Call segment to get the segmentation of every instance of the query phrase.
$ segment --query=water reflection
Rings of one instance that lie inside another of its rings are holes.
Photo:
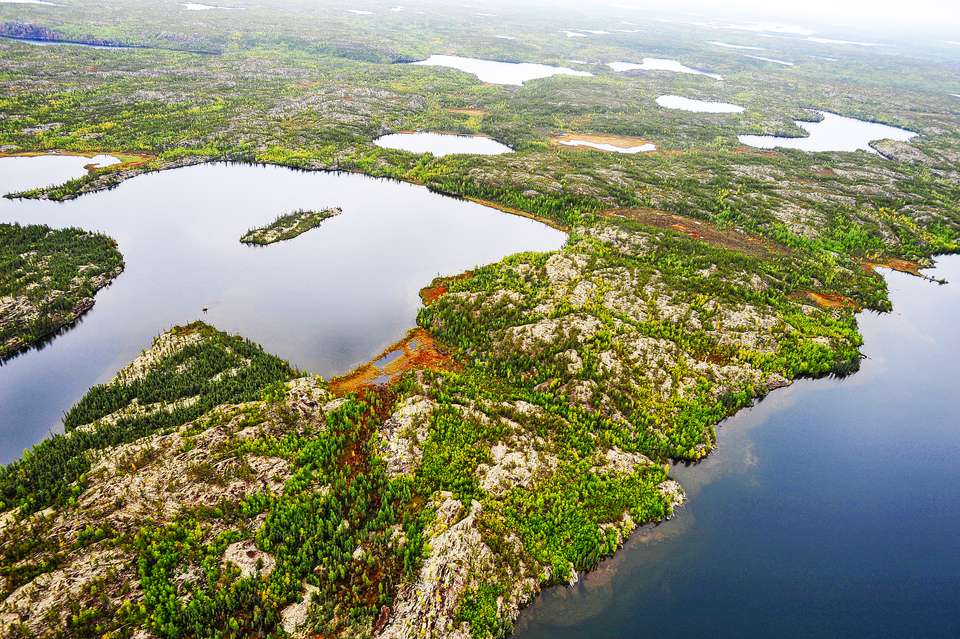
[[[56,338],[44,350],[28,352],[0,367],[0,460],[7,462],[58,425],[61,416],[91,385],[105,380],[148,345],[153,337],[170,326],[202,319],[223,330],[240,333],[300,367],[328,376],[342,372],[382,351],[414,325],[419,303],[418,291],[437,275],[457,273],[520,251],[558,249],[566,235],[537,222],[432,193],[423,187],[349,174],[295,172],[284,168],[220,164],[196,166],[137,177],[114,189],[62,203],[0,200],[0,220],[79,227],[104,232],[117,240],[127,263],[124,273],[96,296],[96,305],[76,328]],[[62,180],[83,172],[84,157],[0,158],[0,190],[6,192]],[[239,237],[250,228],[271,222],[277,215],[297,209],[320,209],[341,206],[344,214],[327,220],[322,227],[292,240],[261,249],[241,245]]]
[[[899,273],[887,273],[895,311],[886,315],[867,313],[860,315],[866,357],[861,372],[845,379],[805,380],[781,390],[721,425],[718,450],[699,465],[674,467],[672,474],[683,484],[691,500],[672,521],[639,531],[618,555],[575,588],[552,588],[522,616],[516,639],[591,637],[680,636],[891,637],[899,636],[956,637],[960,631],[960,553],[956,552],[955,532],[960,526],[960,429],[956,419],[960,406],[954,383],[960,376],[960,336],[953,320],[960,311],[960,256],[943,258],[935,274],[955,283],[943,287]]]

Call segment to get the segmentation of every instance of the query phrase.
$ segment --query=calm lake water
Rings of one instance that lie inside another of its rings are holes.
[[[476,75],[480,81],[494,84],[521,85],[526,81],[560,75],[567,75],[585,77],[592,76],[590,72],[579,71],[564,67],[530,63],[510,63],[456,56],[440,55],[432,55],[425,60],[409,63],[414,65],[437,66],[452,68]]]
[[[488,137],[433,133],[427,132],[417,132],[415,133],[401,133],[385,135],[375,140],[375,144],[384,148],[404,150],[416,153],[430,153],[436,157],[457,154],[494,155],[514,152],[511,148]]]
[[[741,113],[745,110],[742,106],[721,102],[697,100],[674,95],[665,95],[657,98],[655,103],[664,108],[704,113]]]
[[[676,60],[653,58],[643,58],[642,62],[638,63],[619,61],[608,63],[607,66],[616,72],[625,72],[637,70],[648,71],[664,71],[677,73],[703,75],[718,80],[722,79],[721,75],[706,72],[686,66]]]
[[[0,221],[80,227],[103,232],[116,239],[127,263],[125,272],[96,296],[96,304],[78,325],[37,350],[31,350],[0,367],[0,462],[10,461],[57,426],[63,413],[93,384],[105,381],[151,343],[152,338],[169,327],[201,319],[225,331],[239,333],[298,366],[326,376],[343,373],[380,352],[414,325],[419,303],[418,291],[437,275],[458,273],[516,252],[557,250],[564,243],[566,235],[537,222],[429,192],[424,187],[349,174],[295,172],[284,168],[220,164],[197,166],[139,176],[114,189],[64,203],[0,200]],[[0,192],[59,182],[81,173],[86,157],[0,158]],[[247,229],[270,222],[279,214],[300,208],[318,209],[339,205],[344,213],[296,239],[266,247],[247,247],[238,240]]]
[[[960,255],[944,258],[933,274],[952,281],[945,287],[895,272],[888,276],[895,311],[890,315],[862,314],[860,320],[867,356],[859,373],[846,379],[806,380],[775,392],[752,409],[740,413],[720,426],[719,449],[699,465],[672,469],[691,499],[672,521],[639,531],[616,557],[604,563],[577,587],[551,589],[522,615],[516,639],[655,637],[960,637],[960,427],[960,397],[955,386],[960,376],[960,334],[955,325],[960,312]]]
[[[816,111],[824,118],[819,122],[795,121],[797,125],[808,133],[807,137],[789,137],[750,135],[739,135],[739,140],[746,145],[762,149],[789,148],[813,152],[830,151],[854,151],[861,150],[876,153],[868,144],[872,141],[887,139],[905,141],[917,136],[914,132],[883,124],[864,121],[823,111]]]

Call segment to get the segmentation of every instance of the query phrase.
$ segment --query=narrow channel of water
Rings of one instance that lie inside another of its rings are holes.
[[[125,45],[97,44],[91,43],[61,40],[49,40],[34,38],[28,38],[9,36],[0,36],[0,39],[7,41],[40,46],[63,46],[82,47],[106,50],[120,50],[138,48],[133,46]]]
[[[202,319],[223,330],[242,334],[301,368],[327,376],[343,373],[380,352],[414,326],[419,303],[418,291],[438,275],[455,274],[517,252],[555,250],[564,244],[565,234],[537,222],[472,203],[430,193],[425,187],[349,174],[299,172],[277,167],[217,164],[197,166],[139,176],[110,191],[87,195],[67,203],[0,199],[0,222],[44,223],[54,227],[74,226],[103,232],[117,240],[127,267],[111,286],[97,294],[95,307],[74,327],[37,350],[28,351],[0,366],[0,463],[8,462],[57,427],[62,414],[93,384],[107,380],[168,327]],[[5,193],[29,187],[61,182],[82,173],[87,157],[0,158],[0,191]],[[268,223],[279,214],[300,208],[318,209],[339,206],[344,213],[294,240],[260,248],[240,244],[239,237],[250,228]]]
[[[933,274],[952,283],[943,287],[896,272],[887,275],[895,310],[890,315],[864,314],[859,317],[867,356],[860,372],[846,379],[806,380],[777,391],[751,409],[741,412],[720,426],[719,448],[701,464],[672,469],[692,500],[671,521],[637,532],[620,553],[588,575],[578,587],[551,589],[523,614],[515,639],[567,639],[589,637],[960,637],[960,543],[960,398],[955,385],[960,376],[960,333],[955,326],[960,310],[960,256],[944,257]]]

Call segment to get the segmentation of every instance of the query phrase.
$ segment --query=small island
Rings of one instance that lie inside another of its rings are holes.
[[[240,238],[241,243],[264,246],[292,239],[318,226],[325,220],[343,213],[339,206],[318,211],[300,210],[279,216],[270,225],[251,229]]]

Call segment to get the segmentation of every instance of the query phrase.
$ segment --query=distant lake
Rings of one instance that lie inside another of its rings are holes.
[[[620,61],[608,63],[607,66],[616,72],[626,72],[638,70],[645,71],[664,71],[676,73],[703,75],[718,80],[723,79],[720,75],[703,71],[686,66],[675,60],[655,58],[643,58],[642,63],[637,63]]]
[[[718,41],[712,41],[708,43],[723,48],[746,50],[753,50],[760,51],[764,50],[763,47],[752,46],[732,44]]]
[[[127,45],[116,45],[98,44],[61,40],[50,40],[31,38],[24,38],[9,36],[0,36],[0,39],[19,42],[27,44],[42,46],[76,46],[99,49],[104,49],[115,50],[139,48]]]
[[[861,150],[876,153],[868,144],[872,141],[886,139],[905,141],[917,136],[915,132],[883,124],[864,121],[823,111],[816,111],[824,118],[819,122],[796,121],[797,125],[809,134],[805,137],[790,137],[751,135],[739,135],[739,140],[746,145],[762,149],[789,148],[814,152],[837,151],[854,151]]]
[[[200,3],[182,3],[181,6],[185,9],[191,11],[223,10],[240,10],[240,7],[231,7],[211,5]]]
[[[432,55],[426,60],[410,63],[414,65],[447,67],[457,69],[475,75],[483,82],[508,85],[521,85],[526,81],[550,77],[557,75],[568,75],[582,77],[592,76],[590,72],[579,71],[565,67],[547,65],[531,63],[512,63],[455,56],[439,55]]]
[[[422,132],[402,133],[385,135],[375,140],[376,145],[384,148],[404,150],[416,153],[430,153],[436,157],[457,154],[495,155],[514,152],[511,148],[490,138],[482,136],[471,136]]]
[[[790,62],[773,58],[755,55],[745,55],[745,57],[756,60],[761,61],[777,64],[782,66],[786,66],[790,67],[795,66],[793,62]]]
[[[240,333],[299,367],[326,376],[343,373],[382,351],[414,326],[420,303],[418,291],[438,275],[452,275],[520,251],[547,251],[561,248],[567,235],[538,222],[431,192],[424,187],[352,174],[301,172],[283,168],[232,164],[207,164],[138,176],[113,189],[63,203],[0,199],[0,222],[44,223],[54,227],[76,226],[105,233],[117,240],[127,267],[111,286],[97,293],[95,307],[74,327],[39,349],[28,351],[0,366],[0,463],[8,462],[59,426],[60,416],[94,384],[105,381],[150,344],[153,337],[172,326],[203,319],[221,330]],[[62,182],[81,173],[90,158],[62,157],[0,158],[0,192]],[[279,214],[298,209],[319,209],[340,206],[344,212],[298,238],[263,248],[244,246],[238,239],[249,229],[272,221]]]
[[[553,587],[522,615],[515,639],[766,637],[833,639],[839,637],[911,637],[954,639],[960,635],[960,557],[957,538],[960,522],[960,401],[955,384],[960,377],[960,333],[955,326],[960,312],[960,255],[943,258],[934,274],[952,282],[943,287],[896,272],[887,275],[895,310],[890,314],[864,313],[858,318],[865,340],[862,371],[845,379],[805,380],[775,392],[755,406],[720,425],[718,450],[701,463],[670,470],[692,498],[671,521],[637,531],[622,551],[573,588]]]
[[[742,106],[721,102],[697,100],[673,95],[665,95],[657,98],[656,103],[660,106],[665,108],[705,113],[741,113],[745,110]]]

